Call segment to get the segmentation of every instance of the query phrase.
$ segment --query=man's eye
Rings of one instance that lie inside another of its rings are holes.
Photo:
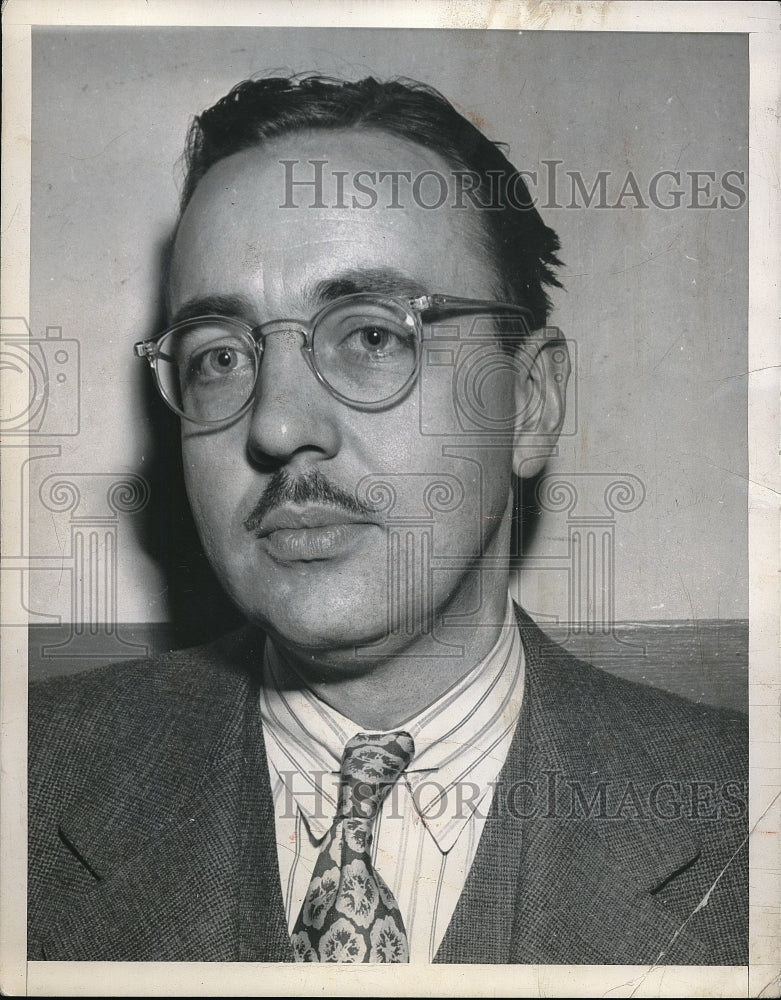
[[[243,370],[252,365],[252,359],[244,348],[225,344],[211,347],[207,350],[202,350],[191,357],[188,367],[193,377],[208,379],[224,377]]]
[[[360,353],[377,360],[395,357],[410,350],[413,344],[413,339],[408,331],[373,324],[354,328],[342,343],[342,350],[351,352]]]

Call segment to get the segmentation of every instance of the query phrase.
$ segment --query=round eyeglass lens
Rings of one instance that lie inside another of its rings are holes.
[[[416,371],[420,347],[417,327],[414,317],[397,302],[370,297],[351,296],[349,301],[336,302],[321,315],[313,331],[312,345],[314,362],[320,374],[334,391],[347,399],[360,404],[380,403],[399,395]]]
[[[201,319],[179,325],[166,333],[158,343],[156,374],[162,393],[175,410],[189,419],[203,423],[210,423],[229,419],[242,409],[253,393],[257,375],[257,363],[255,342],[247,329],[228,320]]]

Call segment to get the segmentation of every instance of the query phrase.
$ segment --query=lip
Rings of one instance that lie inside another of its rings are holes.
[[[284,506],[271,511],[264,519],[256,535],[272,556],[281,561],[311,561],[334,558],[346,554],[364,538],[368,530],[379,527],[376,521],[369,521],[366,517],[336,508],[322,505],[309,505],[304,507]]]
[[[264,518],[257,533],[257,537],[264,538],[277,531],[284,530],[319,529],[361,524],[377,524],[368,520],[365,515],[353,514],[348,511],[328,505],[314,504],[299,506],[288,504],[274,509]]]

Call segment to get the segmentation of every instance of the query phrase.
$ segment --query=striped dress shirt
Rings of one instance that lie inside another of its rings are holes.
[[[427,708],[396,728],[408,731],[415,742],[415,754],[410,766],[388,795],[376,820],[372,852],[374,865],[394,894],[406,926],[411,962],[432,962],[466,882],[493,796],[494,785],[504,764],[520,713],[524,679],[523,649],[510,599],[499,639],[487,657]],[[285,689],[277,682],[282,672],[272,643],[266,643],[261,710],[272,791],[274,798],[279,869],[289,931],[294,926],[307,891],[320,847],[335,818],[341,756],[346,741],[365,730],[323,702],[309,688]]]

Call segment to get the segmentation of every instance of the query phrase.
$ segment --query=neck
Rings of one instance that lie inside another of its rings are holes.
[[[488,594],[483,587],[471,594],[474,603],[461,600],[445,602],[433,617],[433,627],[422,631],[404,641],[388,640],[384,646],[335,651],[303,652],[275,643],[282,671],[280,686],[300,686],[303,682],[319,697],[338,712],[366,729],[382,731],[398,727],[431,704],[487,657],[498,639],[505,617],[507,597],[507,574],[496,573],[495,587]],[[477,605],[480,609],[478,615],[470,615],[469,626],[444,626],[443,618],[466,613]]]

